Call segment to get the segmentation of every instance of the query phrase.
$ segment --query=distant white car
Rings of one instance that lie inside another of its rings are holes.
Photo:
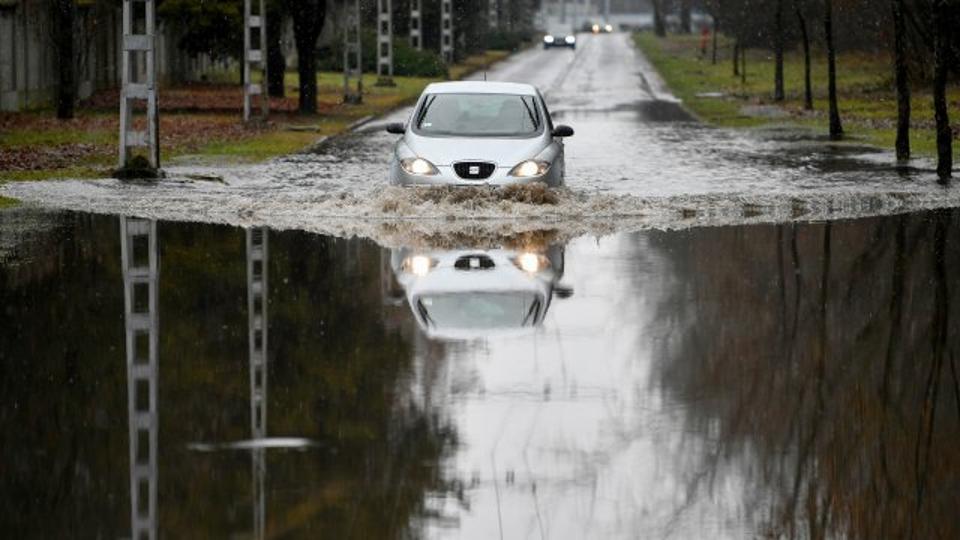
[[[565,169],[563,137],[573,136],[573,129],[562,125],[554,126],[541,93],[532,85],[515,83],[470,81],[429,84],[420,97],[407,124],[387,124],[386,131],[403,136],[396,143],[389,175],[392,183],[402,185],[500,185],[539,182],[552,186],[563,185]]]
[[[420,252],[405,248],[392,250],[391,265],[398,283],[403,287],[410,308],[419,325],[431,338],[458,340],[526,332],[539,325],[544,318],[554,295],[563,298],[572,295],[572,289],[560,286],[559,281],[563,275],[564,256],[562,247],[554,246],[544,251],[518,251],[505,249],[433,251]]]

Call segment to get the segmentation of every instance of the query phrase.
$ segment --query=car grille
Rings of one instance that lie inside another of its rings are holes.
[[[460,257],[455,262],[454,267],[459,270],[486,270],[494,268],[495,264],[489,256],[483,255],[469,255]]]
[[[467,161],[454,164],[454,169],[456,173],[460,178],[478,180],[489,178],[496,169],[496,165],[488,162],[479,162]]]

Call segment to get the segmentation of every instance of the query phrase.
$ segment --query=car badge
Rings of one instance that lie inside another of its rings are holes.
[[[469,174],[474,175],[478,175],[480,172],[480,167],[478,166],[470,166],[469,169]]]

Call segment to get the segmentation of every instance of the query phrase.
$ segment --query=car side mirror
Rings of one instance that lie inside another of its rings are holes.
[[[554,288],[554,294],[560,299],[566,299],[572,297],[574,293],[573,287],[558,284]]]
[[[385,129],[388,133],[400,135],[404,134],[406,130],[404,124],[400,123],[390,123],[385,126]]]
[[[574,130],[570,126],[564,125],[557,125],[552,132],[553,137],[569,137],[574,135]]]

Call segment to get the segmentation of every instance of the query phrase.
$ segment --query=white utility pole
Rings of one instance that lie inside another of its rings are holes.
[[[244,89],[243,118],[246,123],[252,120],[267,121],[269,114],[269,97],[265,91],[267,83],[267,72],[266,51],[267,45],[265,0],[244,0]],[[255,96],[260,96],[261,114],[259,118],[253,117],[253,103]],[[258,84],[253,81],[252,76],[256,69],[261,72],[262,78]],[[257,14],[253,13],[253,6],[257,6]],[[256,30],[257,37],[253,36]]]
[[[499,0],[488,0],[488,24],[491,29],[499,29]]]
[[[604,20],[605,24],[610,24],[610,0],[604,0]]]
[[[443,61],[448,65],[453,63],[453,50],[454,52],[453,40],[452,0],[441,0],[441,45],[440,50]]]
[[[377,32],[378,54],[377,71],[378,77],[377,86],[395,86],[393,79],[393,53],[392,42],[393,38],[392,15],[392,0],[378,0]]]
[[[155,0],[123,0],[122,17],[122,63],[120,106],[119,158],[118,165],[120,170],[128,169],[132,155],[131,148],[144,147],[148,148],[147,159],[153,172],[159,172],[160,162],[156,76],[155,35]],[[146,100],[147,131],[138,131],[133,128],[133,117],[134,100]],[[135,33],[137,24],[134,15],[135,3],[143,4],[145,13],[144,33]],[[139,77],[140,73],[134,73],[134,67],[140,65],[140,53],[145,67],[143,81]]]
[[[412,47],[418,50],[422,50],[422,29],[421,4],[422,0],[411,0],[410,6],[410,42]]]
[[[248,306],[251,432],[253,441],[259,441],[267,437],[268,327],[267,311],[268,289],[268,228],[257,228],[246,230]],[[255,444],[252,450],[252,475],[254,538],[259,539],[265,538],[266,515],[265,494],[266,467],[265,458],[265,448]]]
[[[344,33],[344,94],[343,98],[345,103],[357,104],[362,102],[362,53],[360,27],[360,15],[359,0],[354,0],[352,9],[347,10]]]
[[[131,528],[132,538],[139,540],[157,540],[158,428],[158,267],[156,221],[121,217],[121,263],[124,286],[127,382],[128,386],[128,416]]]

